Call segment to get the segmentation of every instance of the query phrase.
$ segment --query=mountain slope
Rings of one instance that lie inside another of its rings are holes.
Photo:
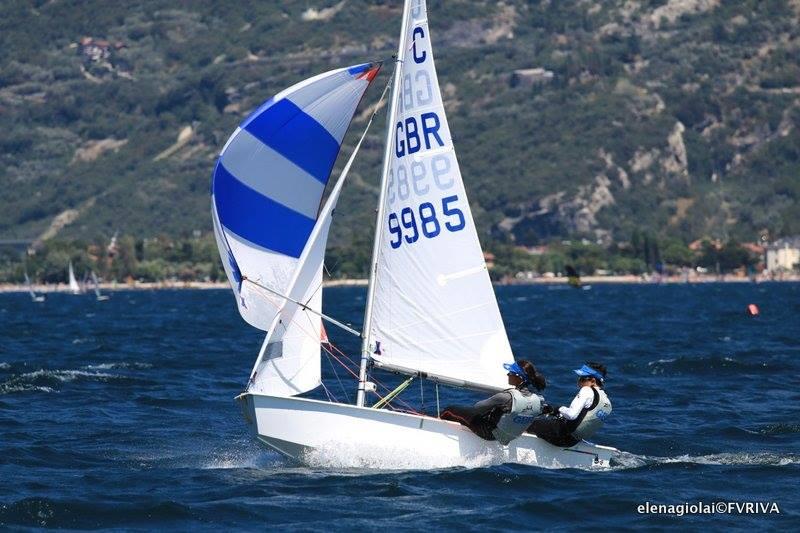
[[[774,236],[800,232],[800,66],[798,1],[656,1],[430,2],[430,22],[442,89],[465,180],[482,237],[529,245],[575,235],[602,241],[627,240],[636,228],[689,241],[704,236],[753,240],[764,229]],[[241,2],[221,9],[213,2],[142,2],[133,7],[103,2],[47,2],[32,8],[28,2],[8,2],[0,6],[0,223],[0,238],[90,238],[119,231],[140,236],[210,231],[208,188],[214,157],[238,122],[261,102],[288,85],[323,70],[393,55],[401,15],[397,3],[343,2]],[[376,121],[341,201],[331,243],[344,249],[366,247],[372,230],[384,125]],[[389,76],[388,64],[364,102],[372,103]],[[366,119],[365,112],[349,134],[348,147]]]

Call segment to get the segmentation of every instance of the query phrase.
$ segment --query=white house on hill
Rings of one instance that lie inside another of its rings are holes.
[[[786,238],[780,239],[772,243],[767,247],[766,256],[767,270],[771,272],[790,271],[800,268],[800,236]]]

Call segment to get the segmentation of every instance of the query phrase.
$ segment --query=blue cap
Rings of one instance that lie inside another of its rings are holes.
[[[524,384],[530,381],[528,376],[526,372],[515,362],[510,364],[507,363],[503,364],[503,368],[509,372],[520,377],[523,381]]]
[[[585,364],[579,369],[573,370],[578,376],[583,377],[593,377],[601,382],[605,380],[601,373]]]

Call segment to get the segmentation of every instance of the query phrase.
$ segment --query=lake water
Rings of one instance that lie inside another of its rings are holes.
[[[588,290],[535,286],[496,288],[515,355],[533,360],[548,378],[547,400],[567,404],[575,393],[574,369],[587,359],[602,361],[610,368],[607,387],[615,412],[594,440],[627,451],[619,465],[605,471],[551,470],[517,465],[487,464],[444,470],[367,470],[347,467],[347,457],[330,457],[330,464],[301,467],[260,446],[249,433],[233,398],[242,390],[262,340],[261,334],[241,321],[229,291],[116,292],[104,303],[89,296],[49,295],[46,304],[35,304],[24,294],[0,294],[0,527],[35,527],[199,530],[280,528],[287,531],[422,528],[521,530],[586,527],[656,527],[800,528],[800,284],[597,285]],[[721,502],[776,502],[781,514],[650,515],[637,513],[638,505]],[[365,289],[333,288],[325,290],[326,313],[361,324]],[[324,379],[332,394],[353,401],[355,382],[323,360]],[[403,397],[416,407],[435,412],[433,389],[414,386]],[[358,353],[358,340],[328,328],[332,340],[350,356]],[[472,402],[481,397],[464,391],[444,392],[442,402]],[[745,311],[748,303],[759,305],[762,315],[750,318]],[[386,458],[387,469],[398,459]]]

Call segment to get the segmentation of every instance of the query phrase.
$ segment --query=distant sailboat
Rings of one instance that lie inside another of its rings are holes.
[[[25,277],[25,283],[32,301],[38,303],[44,302],[46,299],[45,295],[37,295],[33,289],[32,283],[26,271],[24,275]]]
[[[70,261],[68,268],[68,279],[70,294],[77,295],[83,293],[75,277],[72,263]]]
[[[96,296],[96,301],[105,301],[111,298],[107,295],[102,295],[100,289],[98,279],[94,271],[91,271],[91,278],[94,292]]]
[[[580,277],[576,269],[571,265],[566,265],[565,269],[567,274],[568,280],[568,285],[575,288],[580,288],[581,284]]]
[[[371,407],[367,406],[367,392],[376,390],[369,374],[377,368],[418,379],[492,393],[508,388],[503,364],[514,359],[478,239],[447,122],[433,59],[425,0],[406,0],[388,114],[384,157],[363,332],[359,332],[322,313],[322,271],[328,232],[343,183],[366,134],[365,130],[321,209],[320,202],[343,138],[361,98],[381,65],[365,64],[330,71],[301,82],[277,94],[252,113],[228,139],[216,163],[212,183],[212,219],[221,259],[243,320],[267,332],[244,393],[238,396],[245,416],[259,440],[284,455],[303,461],[317,450],[346,450],[356,464],[374,465],[376,449],[407,457],[409,462],[424,456],[426,466],[468,465],[476,457],[494,456],[504,462],[567,467],[608,465],[617,450],[583,441],[570,448],[557,447],[526,433],[506,446],[480,438],[460,424],[425,415],[381,409],[400,388]],[[320,337],[322,318],[362,338],[362,353],[356,405],[297,397],[321,385]]]
[[[592,285],[586,285],[582,284],[578,271],[571,265],[566,265],[565,268],[567,275],[568,280],[568,284],[570,287],[577,288],[585,290],[590,290]]]

